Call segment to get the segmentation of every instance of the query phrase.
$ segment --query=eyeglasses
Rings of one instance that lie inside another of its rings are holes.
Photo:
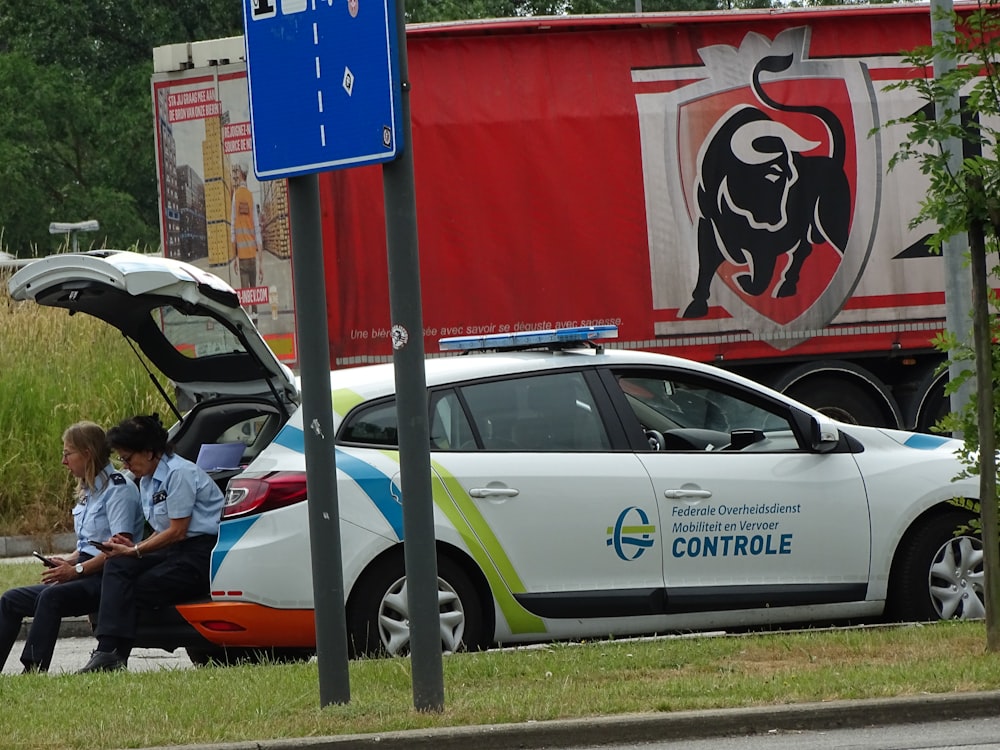
[[[71,455],[73,455],[78,453],[80,452],[76,450],[72,450],[68,451],[64,450],[62,452],[62,459],[65,460]]]
[[[135,456],[136,452],[134,452],[127,455],[119,455],[119,459],[123,466],[129,466],[132,459]]]

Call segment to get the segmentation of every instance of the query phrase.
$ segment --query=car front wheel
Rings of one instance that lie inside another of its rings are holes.
[[[370,656],[400,656],[410,652],[410,604],[402,554],[393,554],[374,563],[357,583],[348,606],[347,621],[351,655],[355,657]],[[437,591],[442,651],[448,653],[463,650],[473,650],[483,647],[485,633],[480,598],[469,578],[457,564],[445,557],[439,557],[437,563],[438,570]]]
[[[956,537],[955,530],[972,519],[970,514],[956,510],[942,515],[926,523],[915,531],[900,558],[890,594],[891,612],[896,619],[908,621],[924,621],[940,619],[982,619],[985,614],[983,599],[984,568],[983,563],[983,546],[979,536],[965,533]]]

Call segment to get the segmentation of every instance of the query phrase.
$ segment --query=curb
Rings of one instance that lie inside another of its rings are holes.
[[[603,745],[623,746],[653,742],[703,739],[728,736],[744,736],[793,731],[819,731],[855,727],[901,725],[923,722],[993,717],[1000,711],[1000,692],[940,694],[864,700],[846,700],[823,703],[587,718],[500,725],[466,726],[369,734],[274,740],[258,740],[218,744],[188,746],[186,750],[336,750],[372,746],[402,750],[505,750],[536,748],[591,747]],[[164,748],[146,748],[150,750],[168,750]]]
[[[94,637],[93,630],[87,616],[80,616],[78,617],[66,617],[62,619],[59,632],[59,638],[90,638]],[[21,628],[16,640],[22,641],[26,639],[31,622],[30,617],[22,621]]]
[[[60,533],[46,536],[22,536],[0,537],[0,558],[19,557],[30,556],[33,550],[54,552],[59,553],[73,551],[76,547],[77,539],[75,533]]]

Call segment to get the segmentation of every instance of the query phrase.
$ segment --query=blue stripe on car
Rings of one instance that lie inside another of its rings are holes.
[[[399,539],[403,539],[403,530],[402,507],[397,498],[401,495],[389,476],[367,463],[340,450],[336,450],[335,457],[337,468],[347,474],[365,493],[371,500]],[[275,438],[274,443],[300,453],[304,453],[304,434],[302,429],[286,425]]]
[[[211,556],[211,566],[210,581],[214,579],[226,555],[245,534],[259,516],[249,517],[224,521],[220,526],[218,540]]]
[[[914,434],[905,441],[904,445],[911,448],[923,450],[928,450],[937,448],[949,440],[949,438],[938,436],[923,434]]]

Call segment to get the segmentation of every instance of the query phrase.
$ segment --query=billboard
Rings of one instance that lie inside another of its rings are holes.
[[[278,358],[290,366],[297,362],[288,189],[286,180],[259,181],[254,174],[245,65],[241,62],[204,68],[155,74],[152,82],[161,220],[161,239],[164,256],[187,262],[218,275],[237,290],[242,304]]]

